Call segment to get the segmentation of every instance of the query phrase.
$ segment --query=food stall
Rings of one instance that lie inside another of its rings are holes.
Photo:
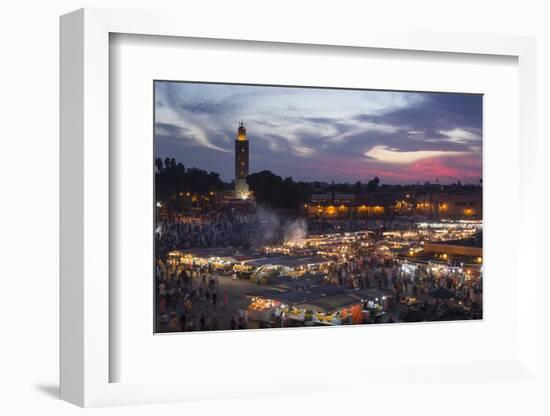
[[[251,297],[251,303],[248,308],[248,315],[249,319],[258,321],[263,322],[270,322],[273,316],[275,308],[278,306],[279,302],[270,299],[266,299],[261,297]]]
[[[168,265],[176,266],[177,265],[186,264],[190,264],[191,262],[191,256],[182,252],[182,251],[178,250],[174,250],[169,252],[168,252],[166,260]]]
[[[354,324],[359,324],[363,322],[362,307],[362,302],[358,299],[348,294],[343,293],[332,296],[326,296],[313,300],[307,302],[300,305],[301,308],[312,312],[311,321],[314,325],[331,325]]]
[[[272,288],[248,293],[246,297],[250,298],[251,302],[248,308],[249,319],[258,321],[269,322],[278,316],[283,316],[287,319],[295,319],[303,322],[305,318],[305,311],[299,306],[313,296],[307,292],[301,291],[291,291]],[[317,297],[315,294],[313,297]]]
[[[211,266],[216,270],[220,272],[227,272],[231,271],[233,266],[237,261],[231,254],[232,254],[229,250],[217,249],[193,249],[195,250],[184,251],[176,250],[168,253],[168,260],[174,262],[179,265],[184,265],[189,267],[204,266]]]
[[[244,266],[254,268],[249,279],[255,282],[262,284],[269,284],[275,278],[279,276],[286,276],[292,279],[298,279],[310,272],[322,273],[328,270],[329,260],[318,256],[279,256],[275,257],[267,257],[255,259],[244,262]]]
[[[355,297],[361,301],[363,306],[363,322],[373,322],[376,318],[380,318],[387,311],[392,309],[395,303],[393,291],[388,289],[379,289],[374,288],[370,289],[357,289],[349,293],[351,297]]]

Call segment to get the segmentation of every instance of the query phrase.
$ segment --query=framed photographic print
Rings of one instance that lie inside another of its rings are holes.
[[[529,38],[472,34],[391,32],[374,28],[360,34],[344,31],[327,33],[322,24],[307,32],[259,21],[235,34],[229,21],[207,26],[203,20],[167,14],[84,9],[61,18],[61,397],[82,407],[280,394],[350,392],[365,387],[380,392],[399,378],[403,385],[531,379],[535,370],[536,324],[529,317],[535,313],[536,274],[527,243],[534,240],[534,217],[527,214],[533,198],[528,177],[534,166],[534,41]],[[509,227],[509,212],[517,213],[518,227]],[[506,263],[498,261],[504,251],[514,253]]]
[[[478,94],[406,92],[160,81],[154,81],[155,110],[155,332],[172,332],[324,326],[475,319],[482,319],[482,96]]]

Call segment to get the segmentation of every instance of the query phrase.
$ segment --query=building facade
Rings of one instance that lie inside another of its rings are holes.
[[[352,194],[336,193],[320,193],[311,195],[309,203],[304,204],[302,211],[305,215],[318,217],[335,218],[366,217],[379,216],[384,215],[386,211],[384,207],[375,203],[370,204],[363,200]]]
[[[482,197],[481,188],[472,190],[454,191],[425,191],[417,192],[409,190],[390,189],[364,193],[358,195],[343,193],[328,192],[311,194],[308,202],[301,207],[303,215],[333,218],[348,218],[377,217],[386,215],[409,216],[415,215],[432,218],[475,219],[482,219]]]
[[[452,218],[482,218],[482,196],[481,189],[469,192],[437,192],[420,195],[416,198],[414,208],[417,213],[430,216],[435,216],[443,218],[447,217]]]

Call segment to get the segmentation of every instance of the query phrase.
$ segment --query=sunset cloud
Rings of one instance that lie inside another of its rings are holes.
[[[224,181],[230,181],[234,173],[233,153],[235,132],[239,121],[244,120],[250,141],[250,172],[267,169],[283,177],[291,176],[296,180],[306,180],[354,182],[379,176],[383,183],[415,183],[438,179],[444,181],[477,181],[481,175],[482,123],[482,96],[470,94],[425,93],[327,89],[174,82],[155,82],[155,148],[158,156],[175,158],[186,166],[218,172]]]
[[[461,152],[447,151],[420,150],[414,151],[400,151],[395,149],[391,149],[383,145],[377,145],[364,154],[367,156],[383,163],[392,164],[410,164],[424,159],[445,156],[457,156],[462,154]]]
[[[440,133],[448,138],[451,142],[460,143],[467,143],[479,141],[480,139],[479,135],[469,131],[463,129],[457,128],[453,128],[455,129],[444,131],[440,131]]]

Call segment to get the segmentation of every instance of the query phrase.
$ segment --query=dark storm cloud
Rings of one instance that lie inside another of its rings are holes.
[[[251,156],[251,172],[268,169],[282,176],[291,176],[299,180],[332,180],[355,181],[378,175],[386,182],[415,182],[434,179],[435,174],[448,181],[479,177],[481,173],[481,96],[477,95],[311,89],[213,84],[169,83],[156,83],[156,130],[157,151],[160,156],[174,157],[186,165],[219,172],[224,180],[231,180],[233,173],[232,156],[236,126],[239,120],[245,120],[250,140]]]
[[[357,115],[355,119],[376,123],[385,123],[400,126],[400,131],[393,139],[401,142],[399,148],[410,150],[420,150],[424,149],[437,150],[466,150],[467,140],[461,140],[453,139],[443,132],[449,132],[457,129],[468,132],[477,137],[477,142],[481,141],[482,119],[482,99],[481,95],[463,94],[423,93],[425,100],[421,105],[398,109],[378,115],[366,114]],[[471,141],[475,141],[473,136]]]
[[[355,118],[366,121],[397,123],[402,126],[406,126],[410,128],[426,128],[430,129],[441,128],[448,128],[450,123],[461,126],[469,126],[473,128],[481,128],[482,107],[481,106],[482,101],[480,95],[455,94],[442,94],[424,93],[424,103],[420,106],[402,108],[379,115],[361,114]]]

